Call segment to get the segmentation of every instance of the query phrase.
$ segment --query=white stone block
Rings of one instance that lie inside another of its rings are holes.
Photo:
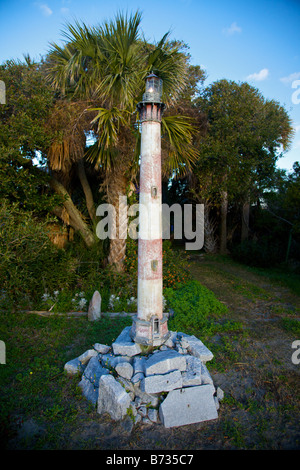
[[[110,346],[99,343],[95,343],[93,346],[93,347],[97,352],[101,354],[105,354],[109,352],[110,348]]]
[[[121,362],[131,362],[132,358],[128,356],[115,356],[112,354],[105,354],[101,356],[101,363],[104,367],[111,368],[115,368],[117,364],[118,364]]]
[[[98,355],[98,353],[97,351],[93,349],[90,349],[86,351],[78,357],[79,361],[84,365],[85,364],[93,357]]]
[[[182,372],[182,377],[183,387],[199,385],[201,385],[202,381],[201,380],[201,369],[203,365],[200,359],[196,357],[188,355],[186,356],[187,370],[184,372]]]
[[[128,408],[130,407],[131,401],[130,395],[128,394],[122,386],[111,374],[101,376],[99,383],[99,388],[98,405],[97,410],[99,414],[107,412],[113,420],[121,420],[126,416]]]
[[[131,381],[133,384],[137,384],[138,383],[144,378],[144,374],[140,372],[139,372],[135,374],[134,374],[131,379]]]
[[[182,378],[181,374],[179,370],[175,370],[166,374],[160,375],[154,375],[145,377],[141,382],[140,386],[142,391],[153,394],[173,390],[177,388],[182,388]]]
[[[217,397],[219,401],[223,400],[224,398],[224,391],[219,387],[217,387]]]
[[[199,386],[191,387],[170,391],[167,397],[161,404],[159,410],[159,415],[163,425],[167,428],[185,425],[209,420],[216,419],[218,415],[213,394],[215,388],[211,385],[203,385]]]
[[[112,345],[113,351],[115,355],[120,355],[129,356],[131,357],[141,353],[141,349],[139,345],[133,341],[130,335],[131,327],[132,326],[127,326],[129,327],[124,328],[120,335],[118,337]]]
[[[168,347],[173,348],[175,345],[177,338],[177,332],[169,331],[170,335],[168,339],[165,341],[164,345]]]
[[[204,345],[202,341],[194,336],[195,335],[190,336],[183,333],[178,333],[178,337],[184,340],[185,344],[189,344],[187,348],[190,353],[191,354],[201,359],[204,363],[213,359],[213,353]]]
[[[148,411],[148,417],[152,422],[157,423],[159,420],[158,410],[153,408],[149,408]]]
[[[186,360],[184,356],[173,350],[167,350],[165,351],[160,351],[156,354],[148,358],[145,363],[145,375],[147,376],[155,374],[164,374],[173,370],[186,371]]]
[[[81,362],[78,358],[76,358],[69,361],[64,365],[64,369],[68,374],[75,375],[78,373],[83,371],[84,369],[84,367]]]
[[[133,374],[133,369],[132,365],[128,362],[121,362],[117,364],[115,368],[116,372],[122,377],[126,379],[130,380]]]
[[[149,394],[141,390],[140,387],[135,386],[135,394],[136,396],[134,401],[135,401],[137,407],[138,407],[142,404],[145,404],[149,406],[155,407],[158,405],[159,401],[159,395],[153,394]]]
[[[202,384],[213,384],[213,380],[205,364],[202,363],[201,366]]]
[[[140,373],[144,373],[144,369],[145,359],[143,356],[137,356],[139,357],[134,357],[133,362],[134,374]]]
[[[81,380],[78,385],[82,390],[84,396],[95,405],[97,403],[99,382],[101,376],[109,374],[108,370],[102,367],[97,356],[91,358],[84,372]]]

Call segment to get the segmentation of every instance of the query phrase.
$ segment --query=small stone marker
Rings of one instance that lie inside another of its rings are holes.
[[[89,305],[88,312],[88,320],[90,321],[94,321],[99,319],[101,315],[101,296],[99,292],[97,291],[95,291]]]

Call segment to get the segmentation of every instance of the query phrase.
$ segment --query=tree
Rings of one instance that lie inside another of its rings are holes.
[[[27,56],[24,62],[18,61],[8,61],[0,66],[0,79],[4,81],[6,86],[6,104],[0,105],[0,175],[1,181],[0,198],[5,199],[11,203],[18,203],[23,210],[32,211],[37,215],[41,216],[46,214],[63,201],[60,197],[53,196],[49,187],[50,176],[45,172],[40,170],[34,163],[35,159],[43,158],[50,141],[50,136],[45,128],[45,124],[51,112],[54,100],[54,93],[46,83],[42,72],[41,65],[34,62]]]
[[[47,128],[53,137],[47,150],[47,158],[48,164],[52,177],[50,183],[52,189],[63,197],[64,210],[58,207],[55,211],[56,215],[69,225],[79,232],[88,247],[93,246],[97,241],[93,227],[96,221],[96,213],[93,195],[86,173],[85,166],[83,159],[86,148],[86,140],[85,129],[88,129],[89,122],[86,118],[85,112],[86,103],[79,101],[70,101],[58,99],[47,122]],[[87,210],[86,216],[75,204],[72,198],[72,191],[74,191],[74,179],[77,183],[76,175],[79,180],[85,197],[85,206]]]
[[[272,100],[265,100],[258,90],[246,83],[236,83],[225,79],[215,82],[205,89],[197,102],[199,109],[207,115],[208,129],[206,134],[201,141],[200,152],[202,156],[199,168],[205,168],[213,174],[214,190],[219,196],[220,213],[221,217],[220,244],[220,252],[225,254],[227,242],[227,216],[229,200],[238,199],[242,200],[243,238],[248,237],[250,193],[256,185],[262,183],[267,174],[274,171],[276,162],[280,155],[281,151],[287,149],[292,135],[292,127],[290,118],[284,108],[278,103]]]
[[[145,42],[140,35],[141,13],[137,12],[129,17],[118,13],[114,21],[106,22],[101,26],[90,28],[83,24],[68,25],[65,34],[67,40],[64,46],[53,45],[48,58],[48,77],[55,89],[64,96],[87,101],[86,112],[98,113],[92,116],[91,123],[97,141],[89,150],[85,157],[102,172],[104,179],[102,187],[107,195],[107,201],[116,208],[116,228],[117,238],[110,240],[109,262],[119,270],[122,269],[126,246],[126,239],[123,233],[126,228],[118,217],[119,196],[126,196],[126,191],[134,175],[138,169],[139,147],[139,134],[136,124],[136,104],[141,99],[146,75],[152,71],[163,79],[164,87],[163,101],[170,107],[184,90],[187,82],[187,73],[188,69],[187,56],[181,52],[179,44],[169,42],[167,34],[155,45]],[[192,144],[193,128],[190,119],[165,114],[162,124],[162,132],[168,138],[163,140],[163,159],[169,171],[188,170],[197,157],[197,152]]]
[[[81,234],[87,246],[91,246],[97,242],[94,232],[85,216],[76,205],[72,199],[71,192],[73,188],[74,172],[72,167],[76,167],[76,172],[83,189],[87,207],[91,217],[94,213],[91,190],[86,177],[82,160],[85,149],[84,125],[79,118],[82,114],[83,108],[82,103],[63,102],[56,98],[54,91],[45,79],[44,64],[32,61],[29,57],[25,57],[25,61],[8,61],[0,66],[0,77],[6,83],[7,103],[0,106],[0,147],[1,151],[0,166],[1,185],[0,192],[0,197],[13,202],[18,202],[23,209],[34,212],[38,216],[43,217],[49,213],[54,214]]]

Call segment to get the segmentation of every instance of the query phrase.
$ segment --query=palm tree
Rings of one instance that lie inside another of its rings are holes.
[[[137,12],[129,17],[118,13],[114,21],[106,22],[101,26],[91,28],[83,24],[68,25],[65,34],[67,41],[63,48],[53,43],[48,60],[48,76],[55,89],[67,97],[86,100],[87,104],[86,113],[96,113],[91,121],[96,137],[96,141],[86,154],[86,158],[94,163],[104,174],[103,187],[106,193],[108,202],[118,208],[119,196],[124,196],[133,176],[138,171],[139,143],[139,133],[137,123],[136,105],[142,96],[146,76],[152,71],[162,78],[164,86],[163,99],[169,109],[185,89],[187,78],[187,57],[180,50],[180,45],[169,41],[167,33],[156,45],[147,43],[140,34],[141,13]],[[163,169],[170,174],[188,171],[198,155],[192,144],[193,128],[190,120],[167,113],[162,122],[163,144],[162,149]],[[120,211],[116,210],[117,238],[110,241],[109,263],[115,266],[117,270],[121,270],[126,248],[126,238],[122,232],[128,228],[117,218]]]

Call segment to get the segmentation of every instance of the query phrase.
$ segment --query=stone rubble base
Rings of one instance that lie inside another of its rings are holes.
[[[131,339],[129,326],[124,329],[111,347],[98,343],[78,357],[66,363],[64,367],[65,371],[70,374],[81,374],[79,385],[85,397],[95,405],[99,414],[108,413],[112,420],[122,420],[127,416],[131,417],[134,423],[142,422],[147,424],[162,423],[166,428],[180,426],[214,419],[218,417],[219,401],[225,396],[220,388],[215,389],[212,379],[206,366],[206,362],[212,359],[213,355],[203,343],[198,338],[179,332],[170,332],[170,337],[160,348],[147,355],[143,355],[140,345]]]

